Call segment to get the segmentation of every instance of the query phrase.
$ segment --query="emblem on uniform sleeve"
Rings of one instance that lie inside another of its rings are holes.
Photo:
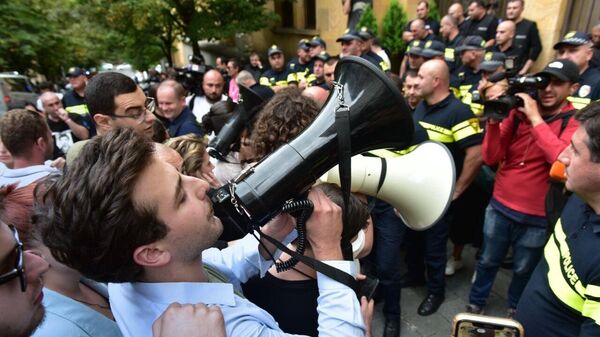
[[[591,91],[591,87],[588,85],[582,85],[578,92],[579,97],[585,97],[589,95]]]

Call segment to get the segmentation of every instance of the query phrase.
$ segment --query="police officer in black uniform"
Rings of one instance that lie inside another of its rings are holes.
[[[494,46],[488,48],[488,51],[503,53],[508,59],[511,66],[511,69],[515,75],[522,72],[521,70],[525,65],[526,61],[524,57],[525,55],[520,46],[514,45],[514,40],[516,25],[511,21],[504,21],[498,25],[497,29],[496,38]]]
[[[358,33],[362,40],[363,44],[361,57],[368,60],[372,63],[377,65],[379,68],[385,72],[389,72],[390,69],[386,62],[378,55],[371,50],[372,42],[374,36],[372,32],[366,27],[361,27]]]
[[[451,75],[461,64],[460,57],[456,55],[455,49],[462,44],[464,37],[460,33],[459,25],[457,19],[450,15],[445,15],[442,19],[440,23],[441,27],[440,29],[440,33],[446,44],[444,55],[447,64],[449,68]]]
[[[468,11],[469,17],[464,22],[461,28],[462,35],[467,36],[477,35],[486,41],[485,47],[488,47],[494,44],[496,30],[498,23],[498,19],[495,17],[486,13],[485,4],[480,0],[474,0],[469,2]]]
[[[473,95],[477,88],[482,76],[479,68],[484,56],[485,48],[484,50],[485,41],[479,36],[467,36],[463,41],[462,45],[456,48],[457,53],[460,55],[462,64],[455,72],[452,76],[450,85],[456,97],[460,99],[464,103],[470,106],[474,114],[479,115],[483,112],[483,105],[473,101]]]
[[[575,108],[581,109],[594,101],[600,100],[600,70],[597,68],[590,67],[589,63],[593,55],[592,44],[587,34],[581,32],[573,31],[567,33],[562,40],[554,45],[554,49],[558,51],[558,58],[564,58],[569,59],[575,63],[579,68],[580,74],[579,88],[576,93],[568,98]]]
[[[460,198],[474,179],[482,163],[481,150],[482,134],[478,120],[466,105],[461,102],[449,92],[449,75],[447,66],[443,60],[431,60],[424,63],[420,68],[417,83],[417,92],[424,100],[418,104],[413,114],[413,118],[421,127],[425,129],[429,139],[441,142],[448,147],[453,157],[456,167],[456,174],[457,178],[453,200]],[[407,230],[407,259],[408,274],[405,279],[405,284],[423,282],[426,268],[428,294],[418,308],[418,314],[424,316],[430,315],[436,312],[445,298],[445,284],[446,248],[448,237],[448,226],[453,212],[452,205],[448,213],[437,223],[429,229],[421,232]],[[426,267],[422,264],[424,260]]]
[[[269,87],[275,92],[276,92],[288,86],[288,77],[289,73],[288,69],[285,65],[285,58],[283,52],[283,50],[276,45],[272,45],[268,50],[267,53],[271,69],[266,70],[261,76],[259,80],[259,84],[265,86]]]
[[[312,58],[309,53],[310,47],[308,39],[302,39],[298,42],[297,51],[297,57],[293,58],[287,65],[288,71],[288,83],[296,83],[299,87],[303,88],[306,84],[306,80],[310,74],[312,68],[312,64],[311,62]]]

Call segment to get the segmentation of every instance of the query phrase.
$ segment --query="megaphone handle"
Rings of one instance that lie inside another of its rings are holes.
[[[361,286],[357,280],[349,274],[329,265],[317,260],[298,253],[290,249],[277,240],[263,233],[260,228],[256,228],[256,231],[262,236],[260,237],[266,239],[280,250],[286,253],[307,265],[308,266],[330,278],[335,280],[351,288],[356,294],[359,299],[361,295]]]

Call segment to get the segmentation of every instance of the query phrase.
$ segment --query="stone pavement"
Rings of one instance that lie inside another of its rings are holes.
[[[406,288],[402,289],[401,308],[402,312],[401,319],[401,337],[428,337],[433,336],[446,337],[450,336],[452,320],[457,313],[463,312],[468,302],[468,296],[475,265],[475,249],[468,245],[463,252],[463,261],[465,266],[454,275],[446,278],[446,300],[435,314],[425,317],[417,315],[417,308],[426,295],[425,287]],[[501,268],[497,277],[485,311],[486,315],[505,317],[506,308],[506,295],[510,278],[511,272]],[[384,322],[382,311],[382,302],[375,305],[375,316],[373,320],[373,337],[382,337]]]

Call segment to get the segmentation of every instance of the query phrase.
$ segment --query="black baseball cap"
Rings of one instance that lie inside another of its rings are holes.
[[[580,78],[579,73],[579,69],[576,64],[571,61],[567,59],[559,59],[549,63],[544,69],[544,70],[534,75],[537,76],[550,75],[564,81],[568,81],[572,83],[578,83]]]
[[[572,31],[565,34],[565,35],[562,40],[558,42],[554,45],[553,49],[557,50],[558,49],[565,45],[570,45],[577,46],[587,44],[591,42],[589,36],[585,33],[580,32],[576,31]]]
[[[359,37],[360,36],[363,41],[366,41],[371,39],[375,36],[374,35],[366,26],[362,26],[358,32]]]
[[[275,54],[279,53],[283,54],[283,50],[278,46],[277,45],[273,45],[268,49],[267,53],[269,57]]]
[[[336,42],[345,42],[355,40],[362,40],[361,36],[360,36],[356,30],[352,29],[346,29],[343,35],[336,39]]]
[[[319,36],[314,36],[309,42],[310,46],[316,47],[317,46],[322,46],[325,50],[326,48],[326,42]]]
[[[485,43],[485,42],[482,37],[478,36],[470,35],[472,36],[468,36],[463,40],[462,44],[455,49],[458,53],[468,50],[480,50],[484,49]]]
[[[480,69],[485,71],[492,72],[497,71],[498,67],[503,66],[506,60],[506,54],[499,52],[487,52],[484,56],[483,62],[480,65]]]
[[[422,52],[425,43],[423,41],[419,40],[413,40],[408,45],[406,53],[419,56],[423,56]]]
[[[298,43],[297,49],[304,49],[302,50],[308,51],[310,47],[308,39],[301,39]]]
[[[436,56],[440,56],[444,55],[446,46],[443,42],[436,40],[432,40],[425,42],[421,53],[424,58],[426,58],[430,59]]]
[[[82,68],[78,67],[72,67],[68,69],[67,73],[67,77],[75,77],[83,75],[85,75],[85,71]]]
[[[322,62],[326,62],[330,59],[330,55],[325,51],[321,51],[319,54],[315,55],[314,59],[318,59],[324,61]]]

